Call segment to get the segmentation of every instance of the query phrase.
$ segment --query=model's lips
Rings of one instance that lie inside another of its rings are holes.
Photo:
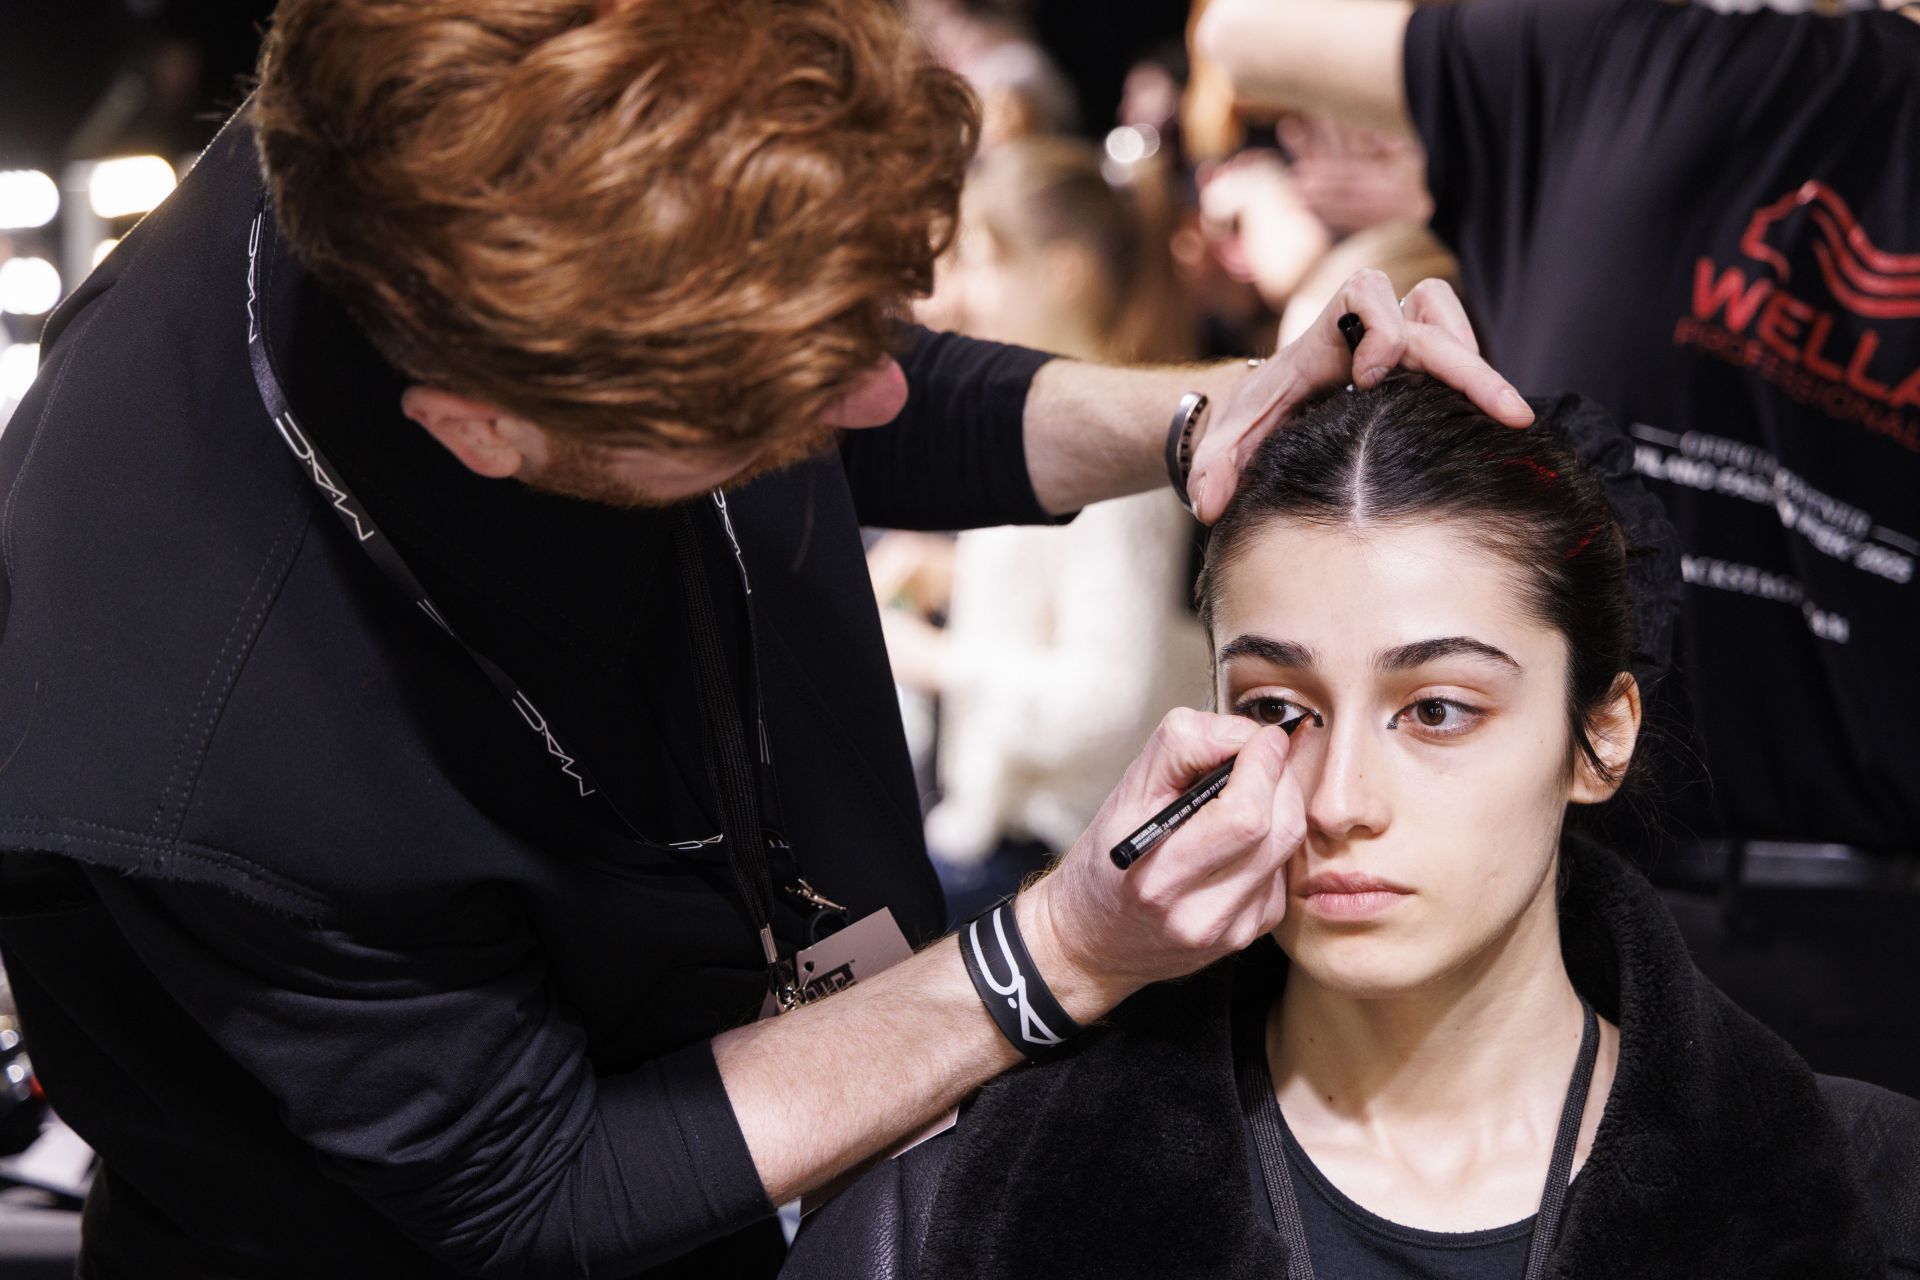
[[[1333,921],[1353,921],[1366,920],[1392,908],[1412,895],[1414,890],[1394,882],[1359,872],[1322,872],[1308,878],[1296,887],[1294,892],[1308,913]]]
[[[1356,894],[1378,892],[1408,895],[1414,891],[1408,887],[1386,879],[1358,872],[1344,871],[1324,871],[1310,876],[1294,888],[1296,896],[1307,897],[1322,894]]]

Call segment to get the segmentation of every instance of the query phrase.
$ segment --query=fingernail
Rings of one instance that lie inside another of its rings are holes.
[[[1365,388],[1370,388],[1376,385],[1386,377],[1391,370],[1386,366],[1377,366],[1367,370],[1360,379],[1359,385]]]
[[[1216,479],[1214,472],[1210,471],[1197,478],[1196,485],[1190,495],[1195,513],[1210,511]]]
[[[1509,388],[1500,395],[1500,404],[1503,411],[1516,417],[1524,415],[1531,418],[1532,414],[1530,407],[1522,396],[1515,389]]]

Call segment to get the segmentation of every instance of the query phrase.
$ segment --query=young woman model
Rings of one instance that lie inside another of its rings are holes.
[[[1630,773],[1641,712],[1634,667],[1665,647],[1656,583],[1573,446],[1605,427],[1590,410],[1564,402],[1543,430],[1507,431],[1434,384],[1397,377],[1370,391],[1335,393],[1271,436],[1212,536],[1202,590],[1219,707],[1270,724],[1305,714],[1273,803],[1304,818],[1306,836],[1286,867],[1287,916],[1270,941],[1187,982],[1148,989],[1058,1055],[984,1089],[952,1132],[881,1167],[804,1227],[787,1274],[798,1277],[1447,1277],[1876,1278],[1920,1269],[1920,1104],[1856,1082],[1820,1077],[1698,975],[1657,896],[1617,855],[1569,830],[1570,809],[1610,799]]]

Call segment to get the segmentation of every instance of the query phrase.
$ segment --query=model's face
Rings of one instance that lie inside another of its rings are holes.
[[[1321,719],[1296,733],[1289,767],[1298,770],[1308,824],[1306,843],[1286,867],[1291,900],[1276,936],[1296,965],[1330,989],[1362,997],[1406,992],[1460,970],[1553,905],[1553,873],[1562,818],[1576,774],[1567,709],[1567,647],[1561,634],[1525,614],[1517,604],[1512,566],[1445,522],[1330,529],[1282,520],[1251,536],[1217,588],[1214,622],[1219,706],[1269,724],[1308,709]]]

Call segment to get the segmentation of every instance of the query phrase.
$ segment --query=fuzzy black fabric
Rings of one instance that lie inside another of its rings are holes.
[[[1608,851],[1573,839],[1568,844],[1569,882],[1562,906],[1564,949],[1575,986],[1622,1031],[1619,1067],[1590,1156],[1575,1180],[1551,1274],[1564,1278],[1684,1277],[1690,1280],[1837,1280],[1920,1273],[1920,1103],[1852,1082],[1820,1081],[1782,1041],[1740,1011],[1696,972],[1665,909],[1643,879]],[[984,1090],[953,1134],[878,1171],[803,1230],[785,1276],[978,1278],[1272,1277],[1286,1274],[1286,1250],[1250,1184],[1233,1072],[1229,1009],[1235,982],[1278,982],[1285,958],[1268,943],[1191,981],[1149,989],[1116,1012],[1108,1026],[1056,1061],[1014,1073]],[[888,1221],[877,1232],[874,1206],[885,1203]]]

